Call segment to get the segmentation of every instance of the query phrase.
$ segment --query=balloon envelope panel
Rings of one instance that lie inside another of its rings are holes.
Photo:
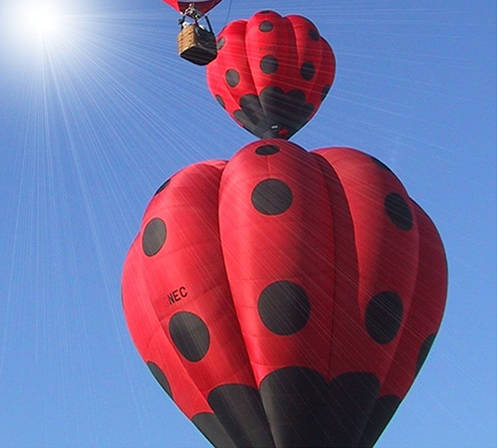
[[[267,139],[246,146],[229,161],[204,162],[182,169],[160,188],[146,210],[140,231],[126,259],[123,277],[123,306],[133,339],[157,379],[185,413],[216,446],[286,447],[291,446],[372,446],[413,383],[440,325],[446,296],[446,265],[443,247],[435,227],[423,211],[409,197],[399,180],[383,163],[368,155],[349,148],[329,148],[310,152],[282,139]]]

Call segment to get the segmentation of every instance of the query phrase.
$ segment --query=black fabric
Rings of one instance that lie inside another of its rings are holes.
[[[167,229],[165,224],[162,219],[158,218],[154,218],[147,224],[143,233],[142,240],[142,248],[145,254],[150,257],[156,255],[160,251],[164,244],[167,236]]]
[[[300,71],[302,76],[305,80],[310,81],[314,76],[315,72],[315,68],[313,63],[311,62],[304,62],[301,67]]]
[[[172,179],[167,179],[157,190],[154,195],[154,196],[158,194],[164,190],[169,184],[171,180]]]
[[[403,303],[401,298],[393,291],[383,291],[372,297],[366,308],[365,319],[365,323],[368,333],[373,340],[380,344],[386,344],[392,341],[396,336],[401,325],[403,314]]]
[[[240,109],[233,112],[234,116],[242,125],[246,129],[253,134],[260,138],[282,137],[289,138],[302,127],[306,124],[314,109],[314,105],[306,102],[305,92],[299,90],[295,90],[285,93],[278,87],[271,86],[263,89],[259,96],[252,94],[244,95],[240,100]],[[285,131],[281,136],[280,131]]]
[[[223,109],[226,109],[225,103],[223,99],[220,95],[216,95],[216,97],[215,97],[217,101]]]
[[[341,375],[327,383],[321,375],[315,371],[300,367],[288,367],[271,373],[261,382],[260,393],[276,446],[281,447],[331,447],[338,448],[359,446],[362,432],[366,428],[369,416],[374,407],[380,384],[373,374],[365,372],[354,372]]]
[[[260,398],[258,391],[254,388],[245,385],[237,384],[227,384],[229,385],[220,386],[211,391],[208,397],[208,402],[227,433],[238,447],[249,447],[272,448],[274,445]]]
[[[170,385],[165,375],[158,365],[151,361],[150,360],[147,364],[152,374],[163,389],[166,393],[166,394],[172,398],[173,398],[172,395]]]
[[[169,320],[169,331],[172,339],[176,347],[183,356],[188,360],[192,362],[199,362],[206,354],[210,345],[210,336],[209,331],[205,323],[195,314],[188,312],[178,312]]]
[[[328,446],[331,438],[327,416],[328,402],[328,389],[325,380],[315,371],[308,369],[290,367],[273,372],[262,381],[260,391],[267,417],[271,427],[276,446],[281,447],[315,447]]]
[[[255,209],[261,213],[267,215],[279,215],[289,209],[293,201],[293,195],[291,190],[286,183],[278,179],[269,178],[262,181],[257,184],[252,193],[251,198],[252,203]]]
[[[280,150],[278,146],[274,145],[263,145],[258,147],[255,151],[257,155],[267,156],[275,154],[279,152]]]
[[[234,69],[230,69],[226,71],[225,76],[226,81],[230,87],[235,87],[239,84],[240,80],[240,75],[238,71]]]
[[[433,343],[436,336],[436,334],[431,334],[426,338],[421,347],[418,355],[416,367],[416,375],[418,374],[421,368],[424,363]]]
[[[308,32],[309,37],[314,41],[318,41],[320,37],[319,32],[314,28],[310,28]]]
[[[280,335],[289,335],[294,334],[301,330],[306,324],[309,318],[310,312],[310,303],[306,293],[299,285],[289,281],[277,281],[267,286],[262,292],[258,300],[258,312],[262,321],[267,328],[274,333]]]
[[[266,55],[261,59],[260,64],[260,69],[266,74],[271,74],[275,73],[278,69],[279,65],[277,58],[272,55]]]
[[[323,101],[325,99],[329,92],[331,88],[331,85],[325,85],[322,90],[321,93],[321,101]]]
[[[295,89],[285,94],[279,87],[268,87],[260,93],[260,104],[265,113],[267,121],[272,124],[278,124],[280,127],[288,130],[288,136],[292,135],[300,129],[308,120],[314,109],[314,107],[311,103],[307,103],[305,93],[300,90]]]
[[[221,50],[224,46],[226,42],[226,41],[225,37],[221,37],[218,41],[216,46],[218,51]]]
[[[193,423],[215,447],[222,448],[236,448],[236,446],[226,432],[216,416],[211,413],[199,413],[192,418]]]
[[[385,210],[389,217],[396,227],[402,230],[407,231],[412,229],[413,225],[413,217],[410,209],[408,205],[402,196],[396,193],[390,193],[385,199]]]
[[[370,156],[370,158],[375,164],[389,172],[393,174],[393,173],[389,167],[384,163],[375,157],[374,156]]]
[[[378,399],[375,404],[362,438],[359,444],[362,447],[369,447],[373,446],[397,409],[402,399],[394,395],[386,395]]]
[[[272,22],[268,21],[262,21],[259,26],[259,30],[262,32],[269,32],[273,30],[274,26]]]

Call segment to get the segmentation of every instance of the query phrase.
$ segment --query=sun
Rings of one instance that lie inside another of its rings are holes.
[[[56,36],[62,27],[60,13],[52,4],[37,4],[20,12],[22,19],[25,23],[26,31],[29,33],[33,33],[35,37],[46,40]]]
[[[10,23],[11,34],[15,35],[17,41],[26,44],[56,45],[64,39],[65,30],[65,17],[60,3],[56,1],[47,1],[40,0],[36,1],[24,1],[16,2],[15,6],[11,8],[9,21]]]

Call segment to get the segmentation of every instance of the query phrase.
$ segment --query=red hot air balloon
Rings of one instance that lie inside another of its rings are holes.
[[[123,306],[129,328],[137,348],[162,387],[214,445],[220,447],[241,446],[264,447],[310,446],[315,447],[372,446],[408,391],[426,357],[440,325],[446,296],[446,262],[443,246],[435,226],[417,204],[411,200],[397,177],[379,160],[353,149],[331,148],[309,152],[283,139],[268,139],[247,145],[230,160],[199,163],[179,171],[158,190],[145,212],[142,227],[127,256],[122,279]]]
[[[205,14],[217,5],[222,0],[204,0],[188,1],[166,0],[162,0],[181,13],[185,14],[188,9],[192,10],[192,9],[196,10],[202,14]]]
[[[218,57],[207,66],[207,80],[211,93],[234,120],[250,132],[260,138],[274,137],[289,138],[310,120],[316,112],[332,85],[335,73],[335,60],[331,47],[320,35],[315,25],[306,18],[295,15],[284,17],[272,11],[263,11],[256,14],[249,20],[238,20],[231,23],[223,29],[218,37]]]

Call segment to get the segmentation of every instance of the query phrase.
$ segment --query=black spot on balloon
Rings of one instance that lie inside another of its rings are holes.
[[[147,364],[152,374],[163,389],[167,394],[168,395],[172,398],[172,395],[170,386],[168,381],[165,375],[158,365],[151,361],[150,360]]]
[[[262,292],[258,300],[258,313],[265,326],[271,331],[279,335],[289,335],[294,334],[302,329],[306,324],[309,318],[310,312],[310,304],[306,292],[298,285],[289,281],[278,281],[267,286]]]
[[[154,218],[147,224],[143,233],[142,242],[142,247],[145,254],[150,257],[158,253],[163,246],[165,242],[167,234],[166,226],[162,219],[158,218]]]
[[[308,34],[312,41],[318,41],[320,36],[317,30],[313,28],[311,28],[310,30],[309,28]]]
[[[416,366],[416,375],[418,374],[421,368],[425,361],[434,341],[436,334],[430,334],[425,340],[421,346],[418,355]]]
[[[252,94],[248,94],[241,97],[240,102],[241,109],[234,112],[234,116],[242,125],[246,129],[253,134],[260,138],[282,137],[278,134],[281,129],[285,129],[288,131],[284,138],[289,138],[303,126],[306,124],[314,109],[314,104],[306,102],[306,97],[304,92],[300,90],[295,90],[285,93],[278,87],[271,86],[264,89],[259,96]]]
[[[261,11],[260,11],[256,14],[269,14],[273,12],[274,11],[268,10],[263,10]]]
[[[171,180],[172,179],[167,179],[157,190],[154,195],[154,196],[158,194],[164,190],[169,184]]]
[[[240,80],[240,74],[234,69],[230,69],[226,71],[225,76],[226,81],[230,87],[235,87],[239,84]]]
[[[291,191],[287,184],[280,180],[276,179],[267,179],[257,184],[252,193],[251,200],[254,207],[261,213],[268,215],[277,215],[286,211],[292,205],[293,196]]]
[[[260,66],[261,70],[266,74],[271,74],[277,71],[278,67],[278,61],[274,56],[270,55],[266,55],[261,59]]]
[[[272,31],[274,26],[273,26],[272,22],[268,21],[262,21],[259,26],[259,30],[262,32],[268,32]]]
[[[224,36],[221,36],[217,43],[217,49],[218,51],[222,49],[225,46],[226,40]]]
[[[221,107],[225,109],[225,105],[224,101],[220,95],[216,95],[215,97],[217,101],[221,106]]]
[[[310,81],[314,76],[315,72],[315,68],[313,63],[309,62],[304,62],[301,67],[300,71],[301,75],[305,80]]]
[[[331,88],[331,86],[329,85],[325,85],[322,90],[321,95],[321,101],[323,101],[325,99],[329,92]]]
[[[389,291],[384,291],[374,296],[369,302],[366,309],[365,322],[368,333],[372,339],[381,344],[386,344],[392,341],[396,336],[401,324],[403,313],[403,304],[401,299],[395,292]]]
[[[272,447],[274,446],[264,410],[260,398],[258,391],[254,388],[246,385],[238,384],[226,384],[228,385],[219,386],[210,392],[207,399],[209,404],[216,415],[219,421],[235,444],[236,446],[245,447]]]
[[[360,447],[370,447],[374,445],[400,404],[402,399],[395,395],[386,395],[377,399],[371,413],[366,427],[363,433],[362,438],[359,444]]]
[[[236,448],[236,446],[223,428],[215,414],[204,412],[195,415],[192,419],[193,424],[197,427],[212,444],[213,446],[217,447]]]
[[[385,208],[386,212],[391,220],[397,228],[401,229],[406,231],[411,229],[413,225],[413,217],[410,209],[408,205],[402,196],[396,193],[390,193],[385,199]]]
[[[380,384],[375,375],[365,372],[354,372],[346,373],[335,378],[328,384],[317,371],[301,367],[288,367],[270,373],[261,383],[260,392],[268,420],[272,431],[276,446],[323,447],[347,447],[358,446],[360,436],[367,423],[368,416],[375,403]]]
[[[263,156],[272,155],[278,153],[280,150],[278,146],[274,145],[263,145],[258,147],[255,151],[257,155],[265,155]]]
[[[376,157],[370,156],[371,160],[378,166],[387,171],[392,173],[391,169],[388,166],[378,159]]]
[[[208,329],[205,323],[195,314],[188,312],[179,312],[170,319],[169,326],[169,331],[172,339],[176,347],[183,356],[188,360],[192,362],[198,362],[205,356],[209,348],[210,342],[210,337]]]

